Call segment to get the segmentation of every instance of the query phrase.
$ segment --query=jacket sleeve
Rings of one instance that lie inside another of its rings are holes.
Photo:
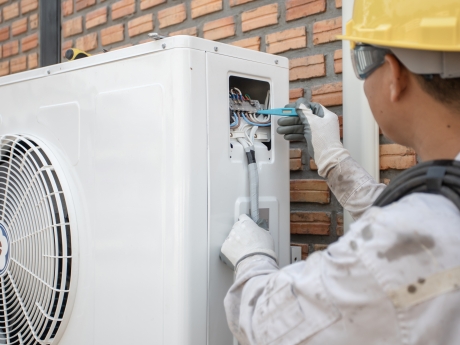
[[[227,317],[230,329],[241,345],[270,344],[297,344],[338,320],[340,315],[323,285],[321,278],[320,252],[308,260],[300,262],[279,270],[274,260],[264,256],[253,256],[243,261],[238,267],[235,281],[224,301]]]
[[[234,283],[227,294],[224,303],[228,322],[230,329],[241,345],[287,345],[298,344],[307,345],[340,344],[354,344],[367,343],[360,340],[367,339],[370,344],[375,336],[389,339],[394,329],[394,308],[370,271],[357,254],[357,250],[367,241],[362,235],[373,222],[373,218],[363,217],[358,224],[354,223],[349,233],[323,251],[319,251],[310,255],[306,261],[301,261],[279,269],[275,261],[265,256],[253,256],[242,261],[238,267]],[[381,318],[390,315],[393,319],[384,318],[378,326],[365,328],[370,319]],[[367,338],[363,338],[363,333],[367,333]]]
[[[349,211],[353,219],[357,220],[367,209],[371,207],[374,202],[386,187],[386,185],[381,183],[377,183],[367,171],[358,164],[353,158],[349,157],[341,162],[328,173],[327,182],[333,193],[344,208]]]

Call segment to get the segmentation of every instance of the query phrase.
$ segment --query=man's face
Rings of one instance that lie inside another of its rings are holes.
[[[388,61],[387,61],[364,80],[364,90],[374,117],[380,128],[387,137],[396,142],[405,145],[407,133],[404,129],[407,126],[405,113],[398,102],[392,96],[392,89],[394,90],[395,82],[399,84],[399,78],[395,76]],[[392,55],[391,58],[395,59]]]

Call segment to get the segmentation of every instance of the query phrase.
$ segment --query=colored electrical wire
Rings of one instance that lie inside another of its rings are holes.
[[[244,113],[243,111],[241,114],[244,120],[249,124],[253,126],[267,127],[272,125],[271,124],[271,123],[264,124],[260,124],[253,122],[248,119],[247,118]]]
[[[232,116],[234,116],[234,123],[233,121],[230,125],[230,128],[234,128],[238,127],[239,123],[239,119],[238,115],[234,112],[233,112]]]

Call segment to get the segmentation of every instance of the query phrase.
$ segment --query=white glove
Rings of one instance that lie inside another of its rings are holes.
[[[349,152],[344,148],[340,140],[340,129],[337,115],[320,105],[324,114],[323,118],[314,114],[311,109],[308,108],[302,103],[299,108],[301,109],[303,114],[311,128],[311,141],[314,153],[314,160],[318,168],[318,174],[323,177],[327,177],[328,172],[334,168],[341,161],[350,156]]]
[[[286,140],[297,140],[302,131],[307,142],[309,155],[314,159],[318,169],[318,174],[323,177],[327,177],[328,172],[334,168],[341,161],[350,156],[347,150],[343,148],[340,138],[340,133],[338,119],[337,115],[328,110],[318,103],[310,102],[303,98],[299,98],[294,104],[287,105],[286,107],[296,107],[298,118],[292,118],[282,117],[277,121],[280,126],[277,130],[279,134],[285,134]]]
[[[274,241],[269,232],[259,227],[251,218],[244,214],[239,217],[239,221],[235,223],[227,238],[222,245],[221,250],[220,258],[232,268],[236,269],[239,263],[246,258],[255,255],[265,255],[271,257],[276,261],[277,257],[275,251]]]

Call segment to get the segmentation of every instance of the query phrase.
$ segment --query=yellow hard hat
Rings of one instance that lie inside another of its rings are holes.
[[[352,46],[357,42],[379,46],[410,49],[449,52],[460,52],[460,0],[355,0],[354,6],[353,17],[346,25],[345,35],[338,38],[352,41]]]

